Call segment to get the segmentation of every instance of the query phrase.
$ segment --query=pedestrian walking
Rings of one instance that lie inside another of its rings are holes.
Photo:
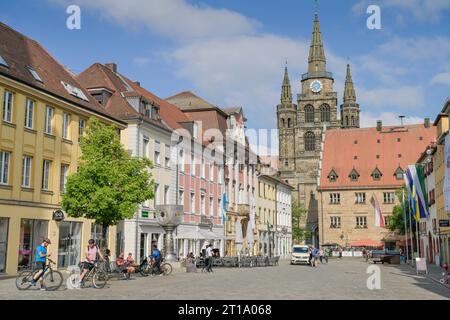
[[[313,255],[313,249],[311,245],[309,248],[309,259],[308,264],[309,262],[310,266],[314,266],[312,265]]]
[[[339,247],[339,258],[342,259],[342,251],[343,251],[341,247]]]
[[[315,267],[317,266],[317,260],[319,252],[320,251],[316,248],[314,248],[312,254],[312,266]]]
[[[205,272],[213,272],[212,268],[213,252],[213,245],[211,244],[209,244],[206,249],[205,255],[206,256],[205,261],[204,273]]]

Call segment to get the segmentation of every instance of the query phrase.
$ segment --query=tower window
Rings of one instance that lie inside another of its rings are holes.
[[[320,107],[321,119],[322,122],[330,122],[330,109],[329,105],[325,104]]]
[[[314,121],[314,107],[310,105],[307,105],[305,108],[305,122],[308,123],[313,123]]]
[[[281,123],[282,123],[281,127],[284,128],[285,128],[285,119],[283,119],[285,118],[281,119]]]
[[[288,118],[287,125],[288,123],[288,128],[291,128],[291,118]]]
[[[307,132],[305,135],[304,139],[305,141],[305,151],[315,151],[315,136],[313,132]]]
[[[351,125],[354,126],[355,126],[355,121],[354,116],[351,116]]]
[[[346,121],[345,125],[348,126],[349,126],[349,119],[347,115],[346,118],[345,116]]]

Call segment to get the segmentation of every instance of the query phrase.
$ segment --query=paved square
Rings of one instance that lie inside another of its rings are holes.
[[[104,289],[96,289],[92,288],[68,290],[65,286],[57,292],[47,292],[36,290],[18,291],[15,286],[14,279],[0,280],[0,299],[166,299],[198,300],[211,299],[215,300],[228,299],[288,300],[307,299],[450,299],[450,290],[435,282],[422,276],[415,275],[413,270],[410,266],[379,265],[381,272],[381,290],[368,290],[366,283],[369,276],[366,272],[368,264],[358,259],[333,259],[327,264],[320,265],[316,268],[300,265],[291,266],[287,261],[281,261],[280,266],[274,267],[243,269],[235,269],[217,268],[213,274],[195,273],[175,273],[167,277],[152,277],[142,278],[138,276],[134,280],[126,281],[111,280]]]

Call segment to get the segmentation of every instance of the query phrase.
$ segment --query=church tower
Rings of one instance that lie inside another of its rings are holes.
[[[295,166],[295,155],[293,146],[295,146],[295,142],[294,129],[297,124],[297,106],[293,103],[291,86],[287,66],[286,66],[283,80],[281,98],[281,102],[277,107],[278,132],[279,136],[279,170],[284,172],[286,176],[293,177]]]
[[[345,86],[343,99],[343,103],[341,106],[341,125],[343,129],[354,128],[360,128],[360,113],[359,104],[357,104],[355,91],[351,75],[350,66],[348,63],[347,68]]]

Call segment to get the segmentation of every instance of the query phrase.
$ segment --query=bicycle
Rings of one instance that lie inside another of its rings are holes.
[[[78,283],[72,283],[73,287],[81,286],[82,283],[84,283],[83,288],[89,287],[91,286],[86,285],[87,283],[92,282],[92,284],[95,288],[100,289],[104,288],[109,278],[108,274],[99,266],[99,262],[95,262],[93,266],[88,272],[85,276],[83,281]]]
[[[144,264],[140,270],[141,273],[145,273],[145,274],[154,276],[157,275],[169,276],[172,272],[172,266],[170,263],[164,262],[164,259],[161,259],[161,263],[159,269],[156,273],[154,272],[153,271],[153,267],[154,261]]]
[[[42,279],[42,287],[49,291],[54,291],[60,288],[62,284],[63,280],[63,276],[61,272],[53,269],[52,265],[56,263],[47,257],[48,263],[45,264],[44,270],[39,279]],[[32,270],[27,270],[20,272],[16,278],[16,287],[20,290],[26,290],[30,288],[35,275],[41,270],[39,269],[34,269]]]

